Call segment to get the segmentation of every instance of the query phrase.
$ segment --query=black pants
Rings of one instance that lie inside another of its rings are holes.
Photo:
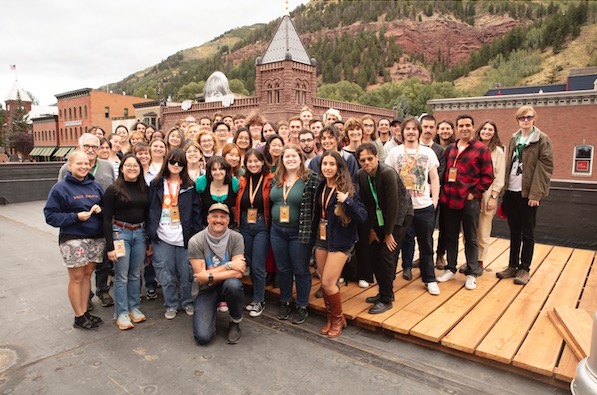
[[[528,198],[523,198],[520,192],[505,191],[503,206],[507,218],[510,231],[510,251],[509,266],[516,269],[523,269],[529,271],[534,251],[534,230],[536,222],[536,215],[538,207],[530,207],[528,204]]]
[[[402,226],[395,226],[392,233],[398,246],[392,251],[389,250],[384,242],[384,233],[383,228],[377,228],[376,232],[381,242],[374,242],[369,246],[370,258],[372,268],[378,283],[382,303],[390,303],[393,299],[393,283],[395,279],[397,266],[398,254],[401,243],[412,221],[413,216],[406,216]]]
[[[356,255],[357,259],[356,268],[356,272],[357,280],[364,280],[370,283],[373,283],[373,274],[374,274],[370,257],[370,247],[368,243],[369,229],[363,225],[358,225],[358,233],[359,239],[356,245]],[[349,277],[350,281],[354,279]]]
[[[482,273],[482,268],[480,268],[478,261],[478,254],[477,231],[480,209],[480,204],[477,198],[472,200],[468,200],[463,208],[459,210],[450,209],[447,205],[442,205],[441,209],[443,213],[445,221],[445,230],[444,239],[446,243],[447,255],[447,265],[446,269],[456,273],[458,249],[458,241],[461,224],[463,230],[465,245],[465,252],[467,267],[464,274],[476,276]]]

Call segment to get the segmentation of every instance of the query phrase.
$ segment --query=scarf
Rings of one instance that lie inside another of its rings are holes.
[[[218,237],[214,236],[210,234],[209,229],[206,233],[206,240],[209,247],[212,252],[213,252],[222,262],[225,256],[229,238],[230,236],[230,229],[227,229],[224,234]]]

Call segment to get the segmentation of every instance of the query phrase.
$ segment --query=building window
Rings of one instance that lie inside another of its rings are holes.
[[[84,118],[87,119],[88,115],[87,108],[86,104],[84,107]]]
[[[110,118],[110,109],[107,105],[105,108],[105,118],[108,119]]]
[[[60,139],[63,140],[64,138],[63,134],[63,130],[61,127],[60,129],[60,133],[59,131]]]
[[[82,109],[80,105],[79,108],[79,119],[82,119]]]
[[[70,141],[71,140],[73,140],[73,132],[72,128],[69,128]]]
[[[274,85],[274,95],[273,102],[276,103],[280,103],[281,101],[281,86],[279,81],[276,81]]]
[[[72,120],[72,110],[73,109],[69,108],[69,120]]]
[[[574,147],[573,175],[580,176],[592,176],[592,171],[593,157],[594,147],[589,145],[583,145],[585,144]]]
[[[123,116],[126,117],[130,116],[129,115],[129,113],[128,108],[124,108],[124,112]]]
[[[62,109],[60,109],[59,112],[59,119],[62,119]]]

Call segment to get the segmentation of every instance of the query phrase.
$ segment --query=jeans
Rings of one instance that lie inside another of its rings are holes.
[[[458,210],[450,209],[447,205],[442,205],[441,210],[444,210],[445,220],[445,237],[447,252],[447,269],[455,273],[457,264],[458,244],[459,233],[461,223],[464,236],[466,261],[467,267],[464,274],[476,276],[482,274],[482,268],[480,268],[478,261],[478,254],[477,231],[480,209],[480,204],[479,199],[473,199],[466,202],[464,208]]]
[[[153,264],[158,278],[162,287],[163,295],[165,303],[164,304],[167,310],[174,310],[180,307],[184,308],[192,304],[192,276],[193,272],[188,257],[188,250],[183,246],[177,246],[171,245],[163,241],[153,243],[154,259]],[[177,290],[177,281],[180,289],[180,298]]]
[[[429,207],[414,210],[414,216],[402,244],[403,258],[403,269],[412,268],[414,253],[414,248],[415,244],[414,237],[416,236],[419,247],[420,255],[420,269],[423,283],[435,282],[435,277],[433,259],[433,235],[435,220],[435,209],[433,205],[427,206]]]
[[[381,301],[385,303],[389,303],[393,301],[394,296],[393,291],[393,283],[395,279],[399,248],[401,243],[404,238],[412,220],[412,216],[407,215],[402,226],[395,225],[392,233],[398,246],[391,252],[384,241],[385,234],[383,228],[377,228],[376,232],[380,242],[375,241],[369,245],[370,257],[372,268],[378,283],[379,293],[381,297]]]
[[[304,308],[308,307],[308,303],[311,287],[311,274],[309,268],[309,260],[312,248],[312,244],[306,244],[298,242],[298,228],[281,226],[274,223],[272,226],[270,235],[272,247],[276,263],[279,270],[278,276],[280,288],[280,300],[284,303],[290,302],[292,298],[292,290],[293,276],[296,284],[297,305]]]
[[[148,258],[148,263],[144,268],[143,276],[145,281],[145,285],[146,291],[153,290],[154,292],[157,287],[156,276],[155,270],[153,266],[153,255],[149,257]]]
[[[265,295],[265,263],[270,245],[270,239],[269,230],[265,222],[265,218],[261,215],[258,216],[257,223],[248,225],[246,212],[241,215],[240,228],[240,232],[243,237],[245,249],[245,255],[248,267],[250,268],[250,272],[253,285],[253,302],[263,302]]]
[[[144,228],[133,230],[122,228],[113,224],[114,240],[119,239],[124,241],[126,253],[125,257],[120,257],[114,265],[114,287],[115,315],[116,319],[120,314],[125,314],[140,306],[141,269],[145,260],[145,247],[146,233]]]
[[[528,198],[523,198],[519,192],[506,191],[503,202],[503,207],[507,218],[510,231],[510,253],[509,266],[513,268],[529,271],[534,251],[534,230],[536,222],[536,216],[538,207],[532,207],[528,206]],[[521,251],[521,243],[522,245],[522,254]]]
[[[212,288],[198,294],[194,301],[193,330],[193,334],[195,339],[198,344],[203,345],[207,344],[214,338],[216,330],[216,324],[217,306],[220,301],[224,301],[227,303],[231,320],[236,323],[240,323],[243,316],[243,310],[244,292],[242,283],[240,279],[230,278]]]

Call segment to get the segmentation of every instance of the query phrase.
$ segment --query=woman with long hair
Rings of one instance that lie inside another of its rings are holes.
[[[439,144],[444,148],[451,144],[455,141],[455,137],[454,130],[455,130],[454,125],[451,121],[447,120],[443,120],[438,123],[437,129],[437,133],[435,137],[434,141]]]
[[[122,155],[119,155],[122,145],[122,139],[120,135],[115,133],[108,136],[107,138],[110,143],[110,154],[107,160],[112,165],[114,172],[116,178],[118,174],[118,170],[120,163]]]
[[[152,140],[153,136],[153,135],[156,131],[156,129],[155,127],[151,125],[147,125],[146,128],[143,133],[145,137],[146,142],[148,142],[148,143]]]
[[[312,236],[311,223],[313,219],[313,196],[318,183],[318,176],[305,167],[301,150],[298,146],[290,144],[283,148],[281,159],[276,170],[270,197],[272,204],[272,224],[270,234],[270,238],[275,260],[279,270],[278,274],[280,289],[280,308],[278,314],[279,320],[287,320],[293,310],[291,303],[292,299],[293,279],[296,285],[296,307],[292,323],[299,324],[304,322],[308,315],[307,307],[311,286],[311,274],[309,268],[309,260],[312,248]]]
[[[51,226],[60,228],[59,235],[59,245],[61,254],[68,271],[68,297],[75,315],[73,327],[81,329],[96,329],[102,322],[101,318],[91,315],[87,310],[88,302],[91,286],[91,277],[98,262],[102,262],[105,248],[105,241],[102,230],[101,204],[103,196],[103,188],[89,174],[90,164],[86,153],[79,151],[75,151],[68,156],[67,164],[69,171],[64,179],[53,186],[49,193],[44,212],[46,222]]]
[[[273,135],[278,134],[278,129],[275,123],[270,121],[267,121],[263,126],[261,132],[261,141],[266,142],[269,137]]]
[[[121,162],[117,180],[107,188],[103,201],[103,224],[107,255],[108,259],[114,262],[114,294],[116,323],[121,331],[133,328],[134,324],[145,321],[145,315],[140,311],[141,272],[146,256],[146,244],[145,217],[148,204],[147,186],[143,176],[141,161],[132,154],[125,154]]]
[[[241,163],[244,163],[245,154],[252,146],[252,139],[250,133],[248,129],[244,127],[237,129],[237,130],[233,138],[233,142],[239,147],[241,156]]]
[[[363,134],[362,143],[373,143],[376,147],[378,151],[378,157],[380,162],[384,162],[387,155],[384,146],[378,137],[378,133],[375,129],[375,122],[371,115],[366,115],[361,118],[361,121],[370,120],[368,121],[373,121],[373,127],[364,127]],[[371,123],[367,122],[368,126]]]
[[[170,129],[167,133],[165,139],[166,147],[166,151],[169,152],[172,150],[177,148],[182,149],[184,145],[185,137],[184,133],[181,128],[175,126]]]
[[[193,315],[192,291],[192,271],[188,261],[188,243],[190,238],[203,228],[200,222],[201,214],[201,201],[199,195],[195,192],[194,185],[188,174],[185,154],[183,150],[178,148],[169,152],[165,159],[165,163],[157,177],[150,184],[149,193],[147,225],[147,232],[153,246],[153,264],[163,291],[166,319],[175,319],[179,308],[183,308],[188,315]]]
[[[498,198],[504,185],[505,165],[505,154],[502,143],[499,137],[496,123],[490,120],[488,120],[480,124],[475,134],[475,139],[483,143],[487,146],[491,153],[494,174],[494,178],[493,182],[483,195],[479,220],[477,231],[478,247],[479,248],[478,259],[480,267],[483,268],[490,242],[493,218],[497,210]]]
[[[515,277],[514,284],[525,285],[530,279],[530,267],[534,251],[534,232],[537,211],[541,200],[549,195],[549,187],[554,165],[554,153],[552,143],[548,136],[535,126],[537,115],[535,109],[529,105],[523,105],[518,110],[515,115],[519,128],[512,136],[509,143],[508,152],[509,159],[506,164],[503,207],[507,217],[510,233],[510,252],[509,265],[507,269],[495,274],[500,278],[508,278]]]
[[[233,210],[235,206],[239,183],[238,179],[232,175],[232,166],[221,156],[214,156],[206,163],[206,174],[196,179],[195,187],[201,198],[203,207],[209,208],[212,204],[219,203],[225,203],[231,210],[231,227],[233,227],[235,216]],[[203,211],[201,218],[203,225],[207,227],[207,211]]]
[[[348,139],[348,144],[342,148],[343,154],[346,153],[350,154],[354,157],[358,147],[363,143],[364,129],[363,123],[360,119],[354,118],[350,118],[346,120],[344,125],[345,129],[345,134]]]
[[[241,165],[241,160],[240,149],[236,144],[232,143],[228,143],[223,147],[221,155],[232,167],[232,172],[233,176],[238,177],[244,173],[244,170]]]
[[[236,201],[235,213],[236,221],[239,225],[240,232],[243,236],[245,247],[245,254],[253,286],[253,296],[252,301],[246,308],[252,318],[262,314],[265,304],[265,272],[266,260],[270,246],[269,226],[271,222],[270,205],[270,193],[273,176],[270,172],[262,152],[251,148],[246,154],[244,163],[246,171],[240,179],[240,183]]]
[[[150,146],[150,153],[151,159],[149,167],[147,172],[145,176],[147,183],[150,183],[159,173],[164,165],[164,160],[166,153],[166,145],[164,140],[160,138],[156,138],[151,141]]]
[[[312,232],[316,235],[315,248],[315,257],[321,276],[323,295],[327,312],[327,323],[321,328],[320,332],[330,337],[338,337],[346,323],[342,310],[340,291],[337,284],[343,269],[358,239],[357,223],[364,223],[367,217],[366,209],[355,192],[355,188],[345,162],[339,153],[332,151],[325,151],[322,155],[320,166],[320,175],[323,179],[315,193],[314,204],[314,219],[312,223]]]
[[[118,125],[115,130],[114,134],[120,135],[121,139],[121,147],[119,150],[119,158],[123,158],[122,157],[125,153],[129,153],[131,150],[131,146],[129,140],[129,131],[127,127],[123,125]]]
[[[266,161],[272,172],[275,172],[280,160],[284,146],[284,142],[282,138],[278,135],[270,136],[266,142],[263,150]]]
[[[245,120],[245,125],[249,130],[252,138],[253,144],[253,149],[264,144],[261,133],[263,125],[265,124],[265,120],[260,113],[256,111],[253,111],[249,114],[248,114]]]
[[[205,162],[198,143],[192,140],[191,140],[186,144],[184,149],[187,161],[187,167],[188,173],[192,181],[195,182],[199,176],[205,175]]]

